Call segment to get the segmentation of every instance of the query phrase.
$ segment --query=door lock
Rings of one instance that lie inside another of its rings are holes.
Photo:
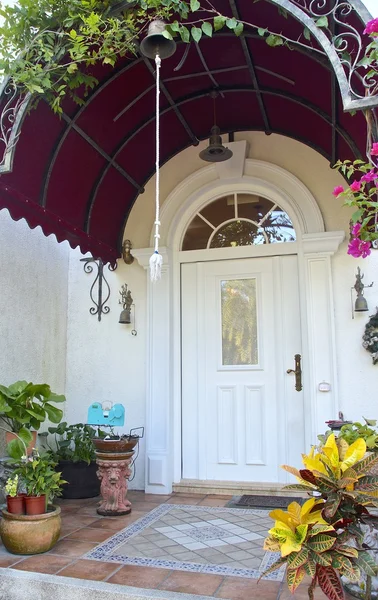
[[[295,369],[289,369],[287,370],[287,374],[295,373],[295,387],[296,391],[300,392],[303,388],[302,383],[302,378],[301,359],[301,355],[297,353],[294,357],[295,361]]]

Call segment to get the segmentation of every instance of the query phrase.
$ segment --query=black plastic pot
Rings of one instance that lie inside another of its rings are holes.
[[[97,466],[95,462],[90,463],[89,465],[85,462],[80,462],[60,461],[55,469],[62,472],[62,478],[68,482],[62,488],[63,493],[61,498],[68,499],[90,498],[100,495],[100,482],[97,476]]]

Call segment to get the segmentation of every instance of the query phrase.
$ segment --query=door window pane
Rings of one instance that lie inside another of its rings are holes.
[[[257,308],[256,279],[252,278],[248,279],[221,280],[221,316],[222,338],[222,365],[226,366],[235,365],[258,365],[258,359]]]

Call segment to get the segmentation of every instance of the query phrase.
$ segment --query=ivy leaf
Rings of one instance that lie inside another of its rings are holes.
[[[309,29],[306,27],[304,30],[303,34],[304,34],[305,39],[309,40],[310,42],[311,37],[311,33]]]
[[[226,22],[227,27],[232,30],[236,28],[238,23],[238,21],[234,18],[230,18],[232,19],[227,19]]]
[[[195,42],[199,42],[202,36],[202,31],[200,28],[194,27],[191,30],[191,34]]]
[[[213,28],[210,22],[203,22],[201,27],[204,34],[208,36],[208,37],[212,37],[213,29]]]
[[[164,37],[169,40],[173,40],[173,36],[172,35],[169,31],[168,29],[164,29],[162,33],[163,37]]]
[[[182,26],[179,32],[182,40],[182,41],[186,43],[189,43],[190,39],[190,35],[189,31],[187,27],[183,26],[183,28]]]
[[[327,16],[323,16],[318,19],[317,19],[316,23],[317,27],[321,28],[328,27],[328,20]]]
[[[236,36],[240,36],[242,34],[244,27],[243,23],[239,22],[236,27],[235,26],[234,32]]]
[[[257,31],[259,36],[264,37],[265,35],[268,30],[267,28],[258,28]]]
[[[214,18],[214,31],[217,31],[223,28],[226,22],[226,17],[222,16],[218,16]]]
[[[266,39],[266,43],[271,47],[275,47],[283,45],[283,39],[279,36],[274,34],[270,34]]]
[[[199,10],[200,6],[200,2],[197,0],[190,0],[190,8],[193,13]]]

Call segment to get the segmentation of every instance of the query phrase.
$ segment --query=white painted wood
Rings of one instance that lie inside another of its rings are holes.
[[[189,295],[182,297],[182,309],[186,322],[182,329],[183,362],[183,478],[190,479],[197,477],[202,480],[257,481],[277,482],[285,479],[279,472],[279,465],[294,453],[298,456],[305,451],[303,429],[303,393],[294,391],[294,379],[286,374],[286,369],[294,366],[294,353],[301,353],[300,319],[297,262],[295,256],[263,258],[182,264],[183,291],[187,290]],[[255,278],[258,292],[259,350],[258,365],[224,367],[221,363],[220,285],[221,280]],[[194,448],[195,440],[192,424],[196,419],[198,423],[198,451]],[[290,436],[289,425],[298,428],[293,444],[288,449]],[[199,400],[197,404],[193,398],[193,391],[197,387]],[[194,327],[192,319],[199,319],[200,327]],[[288,331],[295,321],[294,331]]]
[[[243,176],[246,157],[248,153],[248,142],[244,140],[223,144],[233,152],[233,156],[229,160],[221,162],[215,164],[218,176],[220,179],[239,178]]]

